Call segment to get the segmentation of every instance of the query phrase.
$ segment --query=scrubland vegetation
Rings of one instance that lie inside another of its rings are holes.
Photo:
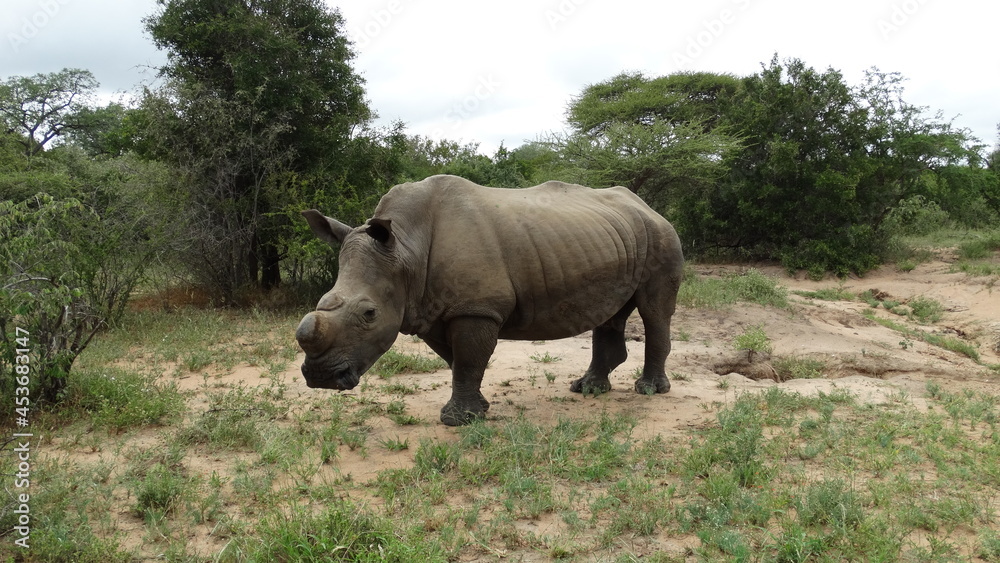
[[[777,56],[749,77],[689,72],[654,78],[629,72],[583,88],[567,105],[568,130],[483,156],[475,144],[429,140],[398,125],[377,129],[340,15],[316,0],[262,2],[255,12],[239,2],[206,3],[190,0],[165,4],[143,23],[155,43],[170,54],[159,84],[128,103],[96,104],[96,79],[85,69],[2,78],[0,96],[0,426],[13,425],[17,366],[29,357],[32,431],[43,440],[34,473],[32,551],[9,551],[13,499],[0,495],[0,558],[31,561],[200,560],[455,560],[512,556],[560,559],[653,560],[999,560],[997,396],[929,385],[927,407],[915,408],[906,394],[876,406],[839,393],[808,397],[777,389],[702,406],[714,422],[666,436],[635,437],[636,416],[607,410],[545,426],[524,418],[478,422],[449,437],[404,438],[384,428],[425,428],[434,422],[408,414],[407,399],[417,390],[395,374],[440,370],[442,363],[394,351],[365,378],[380,390],[375,399],[332,395],[302,404],[289,397],[281,376],[294,360],[293,321],[336,279],[335,252],[311,236],[298,211],[312,207],[357,225],[392,185],[441,173],[458,174],[481,184],[517,189],[555,178],[596,187],[626,185],[676,225],[691,261],[771,261],[812,277],[861,275],[887,263],[907,273],[946,248],[956,271],[991,280],[1000,276],[1000,155],[934,111],[906,103],[900,75],[871,68],[861,84],[847,84],[840,72]],[[871,320],[898,332],[902,349],[922,341],[987,365],[975,344],[925,328],[941,319],[942,304],[926,299],[900,303],[827,289],[806,298],[868,302]],[[743,302],[788,311],[789,292],[754,271],[716,279],[689,275],[680,295],[683,308],[719,308]],[[338,469],[338,459],[385,450],[413,457],[407,468],[385,470],[364,484]],[[816,359],[778,358],[773,367],[782,380],[823,376],[826,365]],[[752,328],[732,336],[734,349],[768,352],[768,334]],[[216,384],[223,375],[249,365],[262,384]],[[0,475],[14,474],[13,442],[0,443]],[[549,384],[559,358],[543,351],[534,359]],[[28,353],[19,352],[21,331],[31,334]]]

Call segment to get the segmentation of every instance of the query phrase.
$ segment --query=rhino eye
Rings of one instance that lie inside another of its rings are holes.
[[[377,311],[374,307],[370,307],[366,309],[362,312],[363,319],[367,322],[372,322],[376,319],[377,315]]]

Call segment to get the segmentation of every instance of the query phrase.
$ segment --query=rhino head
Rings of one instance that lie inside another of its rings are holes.
[[[359,383],[361,377],[393,344],[402,324],[405,300],[401,267],[395,253],[396,243],[389,220],[372,218],[360,227],[354,228],[327,217],[315,210],[303,211],[313,233],[330,244],[341,246],[338,278],[333,288],[321,298],[315,310],[304,316],[297,329],[296,338],[307,355],[301,369],[308,386],[313,388],[352,389]]]

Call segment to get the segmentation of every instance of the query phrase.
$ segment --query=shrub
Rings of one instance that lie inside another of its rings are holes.
[[[949,214],[943,210],[937,202],[928,200],[923,195],[917,195],[903,200],[894,208],[888,214],[883,225],[883,229],[895,235],[907,236],[918,235],[925,235],[945,227],[949,221]]]
[[[756,325],[748,328],[741,334],[736,336],[734,340],[734,347],[738,350],[744,350],[748,352],[748,355],[757,354],[769,354],[772,350],[772,345],[770,339],[767,335],[762,326]]]
[[[27,348],[32,375],[31,396],[42,402],[54,402],[62,396],[72,364],[100,329],[119,322],[131,294],[162,247],[170,214],[168,204],[150,203],[165,182],[162,168],[139,162],[95,162],[68,148],[38,156],[20,172],[29,175],[37,170],[47,171],[37,187],[54,190],[58,197],[41,192],[26,197],[22,183],[3,176],[12,183],[0,182],[0,272],[0,373],[13,373],[14,351]],[[0,395],[7,396],[12,388],[12,380],[0,376]],[[27,347],[15,339],[27,332]]]

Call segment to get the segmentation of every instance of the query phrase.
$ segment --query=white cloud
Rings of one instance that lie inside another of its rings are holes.
[[[846,0],[836,3],[794,2],[790,0],[722,0],[650,3],[633,0],[509,0],[503,3],[476,3],[453,0],[329,0],[346,18],[348,34],[357,39],[355,67],[365,78],[368,97],[384,124],[399,118],[409,124],[409,133],[430,135],[436,131],[481,143],[481,151],[491,153],[503,141],[509,148],[545,132],[562,129],[566,104],[586,86],[631,69],[654,77],[676,71],[678,54],[692,59],[683,69],[742,74],[754,73],[776,52],[783,58],[799,58],[816,69],[837,68],[852,84],[860,80],[865,69],[873,66],[907,76],[907,101],[939,110],[992,144],[996,139],[996,125],[1000,118],[993,100],[1000,99],[1000,76],[994,28],[1000,16],[1000,5],[970,0]],[[127,91],[154,77],[143,68],[161,64],[165,57],[144,33],[140,19],[155,12],[155,0],[6,0],[0,10],[0,63],[4,76],[56,71],[67,66],[93,71],[106,92]],[[491,78],[500,84],[484,99],[476,96],[482,80]],[[456,121],[455,104],[469,107]],[[11,44],[11,36],[22,36],[24,41]]]

